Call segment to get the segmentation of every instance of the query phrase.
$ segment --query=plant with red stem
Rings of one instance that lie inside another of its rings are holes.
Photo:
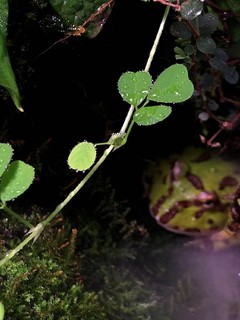
[[[175,8],[176,11],[180,11],[181,9],[180,0],[176,0],[176,4],[170,2],[165,0],[152,0],[155,2],[159,2],[167,6],[169,6]]]

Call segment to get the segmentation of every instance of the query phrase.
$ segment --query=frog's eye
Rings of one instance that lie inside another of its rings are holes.
[[[203,206],[209,209],[210,208],[214,206],[214,207],[219,203],[219,199],[216,193],[214,192],[203,191],[199,193],[195,199],[197,205]]]
[[[215,206],[215,202],[212,200],[208,200],[204,202],[204,207],[208,209],[213,208],[211,207]]]

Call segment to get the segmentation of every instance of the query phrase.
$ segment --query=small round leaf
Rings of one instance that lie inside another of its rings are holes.
[[[136,111],[133,117],[134,121],[139,125],[144,125],[146,126],[155,124],[162,121],[168,117],[171,113],[172,110],[170,106],[167,106],[162,105],[158,106],[153,106],[143,107]]]
[[[171,34],[179,39],[190,39],[192,36],[192,34],[190,30],[185,23],[181,22],[173,22],[173,23],[170,28],[170,30]]]
[[[78,171],[84,171],[88,169],[92,166],[95,161],[96,157],[96,150],[94,144],[93,144],[89,142],[81,142],[74,147],[70,153],[68,159],[68,165],[73,169]]]
[[[223,61],[227,62],[227,61],[229,58],[228,54],[221,48],[219,48],[217,47],[213,52],[214,56],[222,60]]]
[[[239,79],[239,74],[235,68],[236,67],[226,65],[224,69],[223,70],[223,74],[224,78],[228,83],[233,84],[234,84],[238,83]]]
[[[194,91],[193,83],[189,80],[187,68],[181,64],[174,64],[162,72],[157,79],[153,85],[148,95],[148,99],[156,102],[173,103],[179,103],[184,101],[190,98]]]
[[[209,54],[213,53],[216,48],[216,44],[212,38],[207,36],[201,36],[203,37],[199,37],[196,41],[196,45],[199,51],[203,53]]]
[[[189,0],[187,1],[182,3],[180,13],[183,18],[187,20],[192,20],[196,18],[196,17],[200,15],[203,9],[203,0]]]
[[[226,62],[222,60],[217,57],[214,57],[209,59],[209,63],[213,69],[218,70],[220,71],[224,69],[226,65]]]
[[[34,177],[34,168],[20,160],[16,160],[10,164],[5,172],[3,173],[2,178],[0,184],[0,199],[4,202],[12,200],[24,193],[29,187],[33,181]]]
[[[207,14],[202,15],[198,18],[199,28],[201,36],[205,36],[210,35],[215,32],[220,24],[219,20],[218,20],[217,16],[211,13],[207,13]]]
[[[174,47],[174,51],[176,55],[175,56],[175,57],[177,60],[184,59],[187,57],[184,51],[184,50],[179,47]]]
[[[193,55],[195,52],[196,51],[193,45],[188,44],[188,45],[185,46],[184,49],[185,54],[189,55]]]
[[[118,88],[119,92],[123,99],[123,100],[136,107],[142,103],[142,102],[146,97],[148,93],[152,83],[152,81],[151,77],[149,73],[144,71],[139,71],[135,73],[133,72],[127,72],[122,75],[119,79],[118,84]]]

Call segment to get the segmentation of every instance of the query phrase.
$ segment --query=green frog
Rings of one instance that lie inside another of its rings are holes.
[[[236,231],[231,230],[230,226],[234,224],[233,219],[232,206],[235,192],[240,183],[240,161],[225,159],[214,152],[199,148],[190,148],[185,149],[181,154],[174,154],[167,158],[156,161],[150,165],[144,177],[151,214],[159,225],[168,230],[173,232],[196,237],[205,236],[205,239],[212,239],[220,248],[223,243],[229,242],[230,238],[234,239],[233,243],[237,241],[240,243],[240,238],[239,234],[236,241]]]

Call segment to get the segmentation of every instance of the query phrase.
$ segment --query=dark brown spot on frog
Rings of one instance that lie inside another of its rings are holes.
[[[168,196],[165,195],[165,196],[160,197],[156,203],[151,209],[151,211],[153,215],[154,216],[158,215],[159,209]]]
[[[238,182],[236,178],[229,176],[225,176],[221,181],[219,186],[219,190],[222,190],[227,187],[230,187],[238,185]]]
[[[179,207],[178,209],[177,206],[174,206],[166,212],[160,217],[159,221],[163,224],[165,224],[172,220],[179,211]]]
[[[213,230],[218,229],[218,226],[214,226],[214,221],[214,220],[209,218],[207,221],[207,223],[209,226],[213,226],[212,228],[210,227],[212,231]],[[203,214],[204,216],[204,210],[200,210],[195,213],[195,218],[198,219],[202,217]]]
[[[202,218],[200,217],[204,214],[204,210],[199,210],[197,211],[196,211],[194,216],[195,216],[196,219]]]
[[[153,207],[151,208],[151,212],[154,217],[158,215],[159,209],[166,199],[167,199],[172,195],[174,187],[173,189],[173,183],[171,180],[171,183],[168,189],[167,194],[164,195],[160,197]],[[169,222],[171,220],[170,218]]]
[[[218,230],[219,227],[216,225],[215,224],[214,220],[210,218],[207,221],[208,226],[209,224],[209,230]],[[204,210],[198,210],[195,214],[195,218],[197,219],[201,218],[204,213]]]
[[[162,222],[160,223],[165,224],[172,220],[182,209],[187,207],[191,205],[192,202],[190,201],[181,201],[177,202],[168,210],[160,217],[159,222]]]
[[[202,152],[198,157],[197,157],[192,161],[194,162],[201,162],[209,160],[211,157],[210,153],[207,151]]]
[[[214,224],[214,220],[210,219],[208,219],[207,222],[209,225],[213,225]]]
[[[204,190],[204,187],[201,179],[197,176],[189,172],[187,172],[186,177],[191,184],[197,189],[200,190]]]

